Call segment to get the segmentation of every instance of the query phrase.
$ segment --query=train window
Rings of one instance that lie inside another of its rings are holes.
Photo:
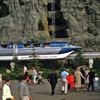
[[[1,45],[1,48],[7,48],[7,45]]]
[[[44,42],[43,47],[50,47],[50,43],[45,43]]]
[[[17,44],[17,48],[24,48],[24,45],[22,44]]]
[[[33,47],[35,48],[36,47],[40,47],[40,44],[34,44]]]
[[[66,43],[62,42],[52,42],[51,45],[53,47],[65,47],[66,45]]]
[[[24,44],[24,48],[30,48],[30,44]]]

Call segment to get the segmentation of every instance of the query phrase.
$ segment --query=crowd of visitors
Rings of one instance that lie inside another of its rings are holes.
[[[72,90],[79,92],[80,92],[81,89],[85,87],[87,88],[87,91],[89,91],[91,87],[92,92],[93,90],[94,92],[94,87],[97,88],[98,86],[99,77],[92,71],[92,69],[87,68],[84,70],[83,68],[77,67],[74,73],[71,72],[65,69],[67,68],[64,68],[62,72],[60,74],[61,77],[60,77],[62,84],[61,88],[61,92],[62,94],[66,94]],[[33,77],[32,82],[29,77],[29,73],[27,68],[24,64],[24,69],[23,78],[19,85],[19,94],[20,100],[32,100],[32,98],[30,96],[29,89],[28,91],[28,86],[27,82],[33,84],[33,85],[40,84],[40,83],[44,84],[44,82],[42,80],[43,78],[41,73],[38,73],[36,69],[34,68],[36,67],[32,67],[32,75]],[[4,90],[3,91],[2,98],[2,100],[14,100],[16,99],[12,96],[11,91],[9,85],[11,81],[10,78],[7,78],[5,81],[5,83],[2,88],[2,75],[0,72],[0,89]],[[55,94],[55,90],[57,82],[58,82],[58,78],[56,73],[54,69],[52,69],[50,74],[49,74],[47,79],[50,84],[51,88],[51,95],[53,96]]]

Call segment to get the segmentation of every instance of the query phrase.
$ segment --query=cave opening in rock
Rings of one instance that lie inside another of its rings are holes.
[[[19,0],[19,3],[22,7],[24,4],[25,3],[21,0]]]
[[[9,6],[2,1],[4,0],[1,0],[0,3],[0,18],[8,16],[10,14],[9,10]]]
[[[68,38],[69,37],[67,33],[66,34],[65,30],[57,30],[55,31],[49,31],[50,37],[53,38]],[[55,34],[54,35],[54,33],[55,33]]]
[[[50,18],[48,18],[48,25],[52,25],[52,19]]]
[[[64,24],[62,23],[64,23],[62,19],[58,18],[56,19],[55,20],[55,24],[56,26],[60,26]],[[52,18],[48,18],[48,25],[52,25]]]
[[[48,3],[47,9],[48,11],[57,11],[57,10],[60,10],[60,6],[57,3]],[[52,7],[54,7],[52,8]],[[54,8],[54,9],[53,9]]]
[[[49,13],[47,14],[49,14],[48,19],[48,26],[50,26],[49,29],[49,33],[51,38],[68,38],[68,34],[66,30],[67,29],[69,25],[68,24],[64,18],[62,11],[61,13],[60,0],[53,0],[51,3],[51,0],[48,4],[47,9]]]
[[[38,30],[44,31],[44,27],[42,21],[40,20],[38,24]]]
[[[55,32],[55,38],[68,38],[68,34],[64,31],[66,30],[58,30],[56,31]]]

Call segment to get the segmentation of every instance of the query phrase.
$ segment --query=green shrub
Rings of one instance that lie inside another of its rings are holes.
[[[100,65],[100,58],[96,58],[94,59],[93,68],[95,73],[100,77],[100,67],[99,69]]]
[[[44,78],[48,78],[49,73],[50,75],[51,70],[49,69],[43,69],[43,76]]]
[[[9,74],[5,73],[2,73],[3,78],[2,76],[3,80],[5,80],[8,76],[9,78]]]
[[[9,77],[11,80],[21,80],[23,75],[22,73],[17,74],[17,73],[12,72],[10,73],[2,73],[3,79],[4,80]]]
[[[59,79],[60,77],[60,75],[63,70],[63,67],[60,67],[57,71],[56,69],[56,73],[58,77]]]

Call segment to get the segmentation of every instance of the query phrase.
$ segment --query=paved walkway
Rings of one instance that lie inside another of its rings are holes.
[[[66,95],[62,95],[61,92],[61,81],[59,80],[57,85],[56,88],[55,95],[53,96],[50,95],[50,84],[46,81],[48,80],[44,80],[44,84],[33,86],[34,85],[29,85],[30,94],[32,98],[32,100],[100,100],[100,85],[99,83],[99,87],[94,89],[96,90],[94,91],[87,92],[86,88],[82,89],[81,92],[77,92],[73,91],[70,92]],[[18,93],[19,86],[19,82],[13,81],[12,81],[10,85],[12,93],[14,96],[16,100],[19,100],[19,91]],[[0,100],[2,100],[1,98],[2,94],[2,90],[0,90]]]

